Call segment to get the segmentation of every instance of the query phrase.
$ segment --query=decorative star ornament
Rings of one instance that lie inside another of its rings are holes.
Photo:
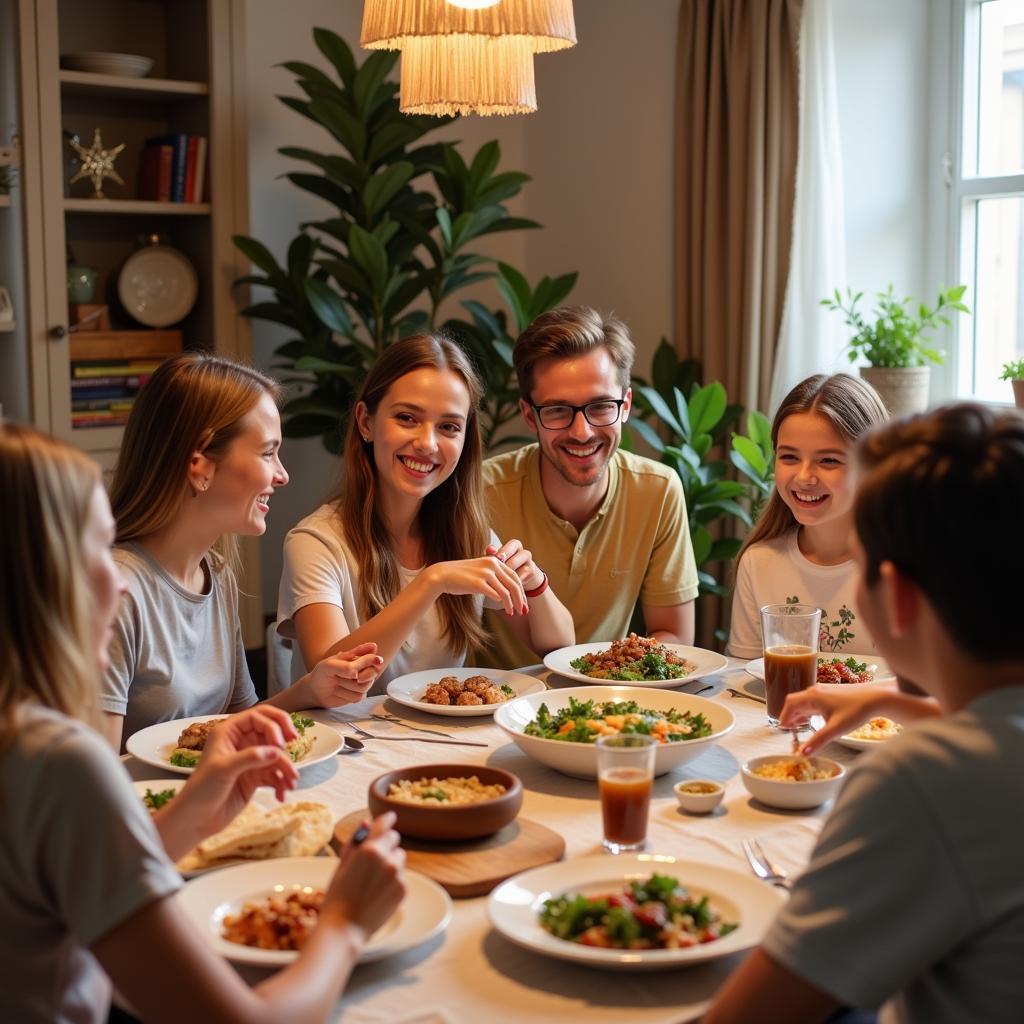
[[[114,161],[124,148],[126,144],[121,144],[109,150],[103,149],[100,128],[94,130],[94,139],[91,148],[86,149],[75,139],[68,141],[81,159],[82,165],[75,175],[71,178],[69,184],[73,184],[80,180],[87,178],[91,180],[94,190],[93,198],[98,199],[106,198],[102,190],[103,179],[111,178],[118,183],[124,185],[124,181],[113,167]]]

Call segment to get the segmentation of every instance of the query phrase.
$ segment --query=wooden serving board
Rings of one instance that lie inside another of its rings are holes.
[[[447,843],[434,843],[412,838],[403,838],[401,844],[406,853],[407,866],[435,880],[454,898],[466,898],[485,895],[506,879],[525,870],[561,859],[565,851],[565,840],[557,833],[538,823],[519,818],[493,835],[482,839]],[[367,809],[349,814],[335,825],[334,842],[343,845],[362,823],[372,816]]]

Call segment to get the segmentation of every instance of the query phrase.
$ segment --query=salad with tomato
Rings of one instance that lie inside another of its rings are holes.
[[[725,922],[711,906],[707,897],[693,898],[675,877],[655,873],[645,880],[631,881],[620,892],[593,896],[570,894],[546,900],[539,915],[541,927],[558,938],[593,947],[625,949],[679,949],[715,941],[735,930],[739,924]]]

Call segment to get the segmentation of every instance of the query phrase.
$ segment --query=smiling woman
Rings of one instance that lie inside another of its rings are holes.
[[[115,621],[110,656],[100,694],[107,732],[115,746],[140,729],[170,719],[237,712],[257,702],[246,664],[237,612],[235,537],[263,535],[273,491],[289,481],[280,459],[281,429],[277,406],[278,384],[254,369],[206,353],[190,352],[163,362],[142,390],[130,415],[111,490],[111,503],[117,526],[115,557],[128,589]],[[287,710],[336,705],[360,698],[375,677],[378,660],[370,647],[328,660],[272,701]]]
[[[504,609],[515,629],[539,650],[552,650],[574,641],[572,618],[547,586],[547,578],[519,539],[497,540],[484,518],[478,409],[482,387],[463,350],[445,337],[419,334],[389,346],[368,374],[356,402],[343,453],[343,484],[335,498],[304,519],[286,538],[278,615],[279,632],[297,640],[293,655],[293,679],[308,665],[344,646],[374,641],[386,665],[380,682],[411,672],[462,665],[468,648],[486,640],[481,621],[483,605]]]

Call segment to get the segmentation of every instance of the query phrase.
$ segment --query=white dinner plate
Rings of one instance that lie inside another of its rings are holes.
[[[885,659],[876,654],[861,654],[843,651],[835,653],[819,652],[819,661],[825,660],[829,661],[837,658],[844,660],[851,657],[859,662],[866,663],[869,669],[874,670],[874,677],[869,683],[857,684],[822,684],[827,686],[872,685],[894,683],[896,678]],[[763,657],[748,662],[744,667],[746,672],[758,679],[764,681],[764,661]]]
[[[727,667],[727,658],[721,654],[700,648],[671,644],[663,645],[670,651],[696,664],[696,669],[684,677],[664,680],[615,680],[590,677],[572,667],[571,662],[585,654],[596,654],[609,648],[610,642],[579,644],[554,651],[545,656],[544,663],[547,668],[561,676],[587,684],[604,685],[620,685],[649,688],[675,688],[706,675],[718,672]]]
[[[230,942],[222,937],[222,922],[225,916],[239,912],[245,903],[259,900],[269,895],[305,887],[326,889],[338,864],[336,859],[305,857],[253,862],[212,873],[188,882],[177,896],[180,906],[217,953],[234,962],[267,967],[286,966],[298,957],[295,951],[266,950]],[[451,918],[452,908],[450,897],[437,883],[414,871],[404,872],[406,894],[398,909],[369,940],[358,959],[360,963],[372,962],[405,951],[431,939],[446,928]]]
[[[462,680],[478,674],[493,680],[498,685],[508,685],[516,692],[510,699],[544,691],[546,687],[542,680],[511,671],[487,669],[464,667],[427,670],[407,674],[393,679],[387,686],[387,695],[400,704],[428,713],[446,716],[482,716],[492,714],[502,704],[489,704],[470,706],[437,705],[425,702],[421,698],[428,684],[436,682],[445,676],[453,676]]]
[[[602,969],[643,970],[671,969],[716,959],[757,946],[785,897],[776,887],[765,884],[748,873],[699,861],[681,860],[668,855],[640,854],[630,855],[585,857],[542,866],[512,877],[492,892],[488,904],[491,923],[507,939],[534,952]],[[630,881],[647,878],[654,872],[674,877],[693,894],[706,895],[725,921],[738,923],[736,930],[713,942],[676,950],[624,950],[589,947],[553,936],[541,926],[538,915],[546,899],[577,892],[594,895],[616,892]]]
[[[156,792],[172,789],[176,792],[182,790],[188,779],[159,779],[151,780],[132,781],[132,785],[140,800],[144,798],[147,789]],[[189,870],[177,868],[186,879],[238,864],[252,863],[252,859],[240,858],[229,858],[212,865]],[[264,787],[254,792],[250,802],[265,810],[270,810],[279,805],[272,790]]]
[[[853,736],[849,734],[845,734],[835,738],[834,742],[836,742],[850,749],[860,751],[873,749],[888,743],[898,737],[890,737],[882,739],[866,739]]]
[[[124,263],[118,275],[117,284],[118,296],[126,311],[136,320],[147,327],[158,328],[169,327],[180,322],[192,309],[198,293],[198,279],[194,268],[187,258],[175,248],[163,245],[147,245],[131,254]]]
[[[130,54],[91,51],[89,52],[67,53],[60,56],[60,66],[70,70],[100,74],[117,75],[127,77],[145,77],[154,66],[154,61],[148,57]]]
[[[182,731],[190,724],[229,716],[223,715],[209,715],[179,719],[153,725],[137,732],[128,738],[126,745],[127,752],[143,762],[165,770],[181,774],[191,774],[196,769],[173,765],[168,758],[177,747],[177,740]],[[339,733],[329,726],[319,723],[315,723],[306,733],[313,736],[313,747],[305,757],[295,763],[300,770],[325,760],[338,752],[343,742]]]

